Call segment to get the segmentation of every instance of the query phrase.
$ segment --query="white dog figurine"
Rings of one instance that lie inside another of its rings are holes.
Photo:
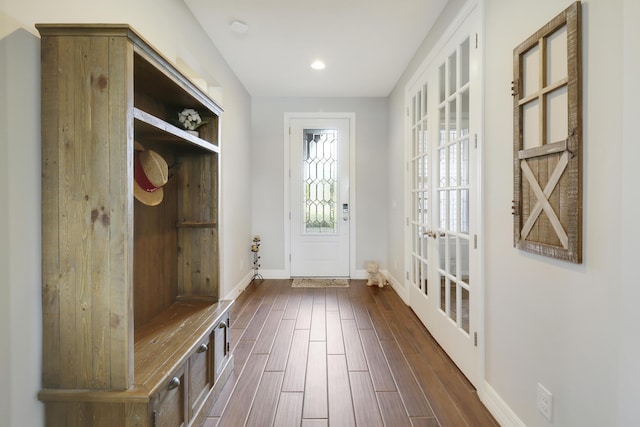
[[[383,274],[379,270],[378,263],[374,262],[369,262],[367,265],[368,278],[367,283],[368,286],[372,286],[376,283],[381,289],[385,284],[385,280]]]

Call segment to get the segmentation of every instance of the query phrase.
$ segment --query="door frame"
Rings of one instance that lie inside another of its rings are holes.
[[[284,190],[284,213],[283,217],[284,231],[284,259],[285,263],[284,274],[286,278],[291,277],[291,227],[290,223],[291,215],[290,199],[291,195],[290,174],[290,131],[292,119],[347,119],[349,123],[349,202],[350,210],[349,233],[349,277],[356,278],[356,244],[355,240],[356,234],[357,211],[356,200],[356,164],[355,160],[356,152],[356,117],[355,112],[333,112],[329,113],[319,112],[284,112],[283,138],[284,142],[283,182]]]

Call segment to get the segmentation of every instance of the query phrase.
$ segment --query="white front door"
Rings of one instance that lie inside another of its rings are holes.
[[[479,185],[477,140],[480,121],[479,50],[476,46],[475,18],[473,12],[450,39],[426,70],[408,90],[409,127],[411,134],[408,155],[409,167],[408,194],[411,201],[408,205],[410,222],[406,240],[411,254],[408,265],[409,303],[434,337],[473,384],[477,386],[481,376],[481,354],[477,345],[477,333],[481,332],[480,303],[482,292],[479,269],[480,254],[476,244],[479,223],[478,194]]]
[[[346,118],[293,118],[289,120],[290,178],[290,275],[301,277],[348,277],[350,273],[350,242],[349,237],[351,209],[349,195],[349,186],[350,120]]]

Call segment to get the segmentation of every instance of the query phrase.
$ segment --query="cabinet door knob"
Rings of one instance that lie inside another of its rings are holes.
[[[207,351],[208,349],[208,345],[206,343],[202,343],[197,350],[197,353],[202,353]]]
[[[172,390],[180,386],[181,382],[179,378],[177,377],[173,377],[169,382],[167,388],[168,390]]]
[[[218,328],[222,329],[227,327],[227,326],[226,322],[222,321],[218,326]]]

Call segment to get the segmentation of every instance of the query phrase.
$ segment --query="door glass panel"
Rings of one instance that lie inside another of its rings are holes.
[[[465,234],[469,234],[469,189],[464,189],[459,192],[461,197],[460,204],[461,227],[460,232]]]
[[[446,122],[445,107],[443,106],[438,110],[439,122],[439,145],[443,145],[447,143],[446,134]]]
[[[456,109],[457,103],[455,98],[448,103],[449,105],[448,111],[449,115],[448,128],[448,142],[454,141],[457,137],[457,111]]]
[[[460,136],[463,137],[469,134],[469,91],[465,90],[460,97]]]
[[[428,191],[425,191],[422,193],[423,197],[423,210],[424,214],[422,222],[426,227],[428,224]]]
[[[422,277],[421,288],[424,294],[428,296],[428,272],[427,263],[423,261],[422,270]]]
[[[457,69],[456,52],[453,52],[450,56],[448,62],[449,62],[448,66],[449,74],[448,72],[449,78],[449,90],[448,95],[452,95],[457,89],[457,82],[456,77]]]
[[[469,141],[466,139],[461,141],[460,145],[461,149],[460,176],[460,185],[464,186],[469,185]]]
[[[447,192],[442,190],[438,191],[439,205],[439,229],[447,229],[447,196],[446,198]]]
[[[416,108],[415,110],[416,98],[414,95],[412,105],[412,124],[415,125],[417,121]]]
[[[449,179],[448,186],[452,187],[457,185],[457,144],[449,145],[449,166],[448,177]]]
[[[421,145],[422,149],[422,153],[428,154],[427,148],[428,146],[428,131],[427,124],[425,121],[423,125],[422,137],[422,141]],[[426,173],[425,176],[427,176]],[[425,166],[426,168],[426,163]]]
[[[311,234],[321,233],[326,234],[335,234],[337,230],[336,218],[337,168],[337,129],[304,129],[303,136],[302,164],[304,185],[303,184],[304,234]]]
[[[457,315],[458,311],[457,308],[457,285],[455,281],[451,280],[449,283],[449,315],[452,320],[457,323],[458,322]]]
[[[465,84],[469,82],[469,75],[470,77],[469,68],[470,41],[468,37],[460,46],[460,62],[461,60],[460,69],[460,87],[464,86]]]
[[[439,68],[439,102],[443,102],[445,100],[446,96],[446,78],[445,80],[446,74],[446,64],[442,64]]]
[[[469,333],[469,290],[463,287],[460,288],[461,294],[461,310],[462,324],[462,328],[465,332]]]
[[[446,153],[446,149],[440,149],[439,152],[439,187],[445,187],[447,184],[447,170]]]
[[[423,87],[422,93],[423,95],[423,113],[425,117],[428,113],[428,100],[427,93],[428,95],[427,87],[426,83]]]
[[[457,277],[457,238],[452,235],[448,235],[447,238],[448,246],[448,250],[446,255],[447,257],[447,273],[451,276]]]
[[[449,218],[449,230],[455,232],[457,231],[458,208],[457,203],[458,202],[457,197],[457,190],[449,190],[449,213],[448,211]]]
[[[460,274],[459,278],[468,285],[470,283],[469,270],[469,240],[465,239],[460,239]]]

